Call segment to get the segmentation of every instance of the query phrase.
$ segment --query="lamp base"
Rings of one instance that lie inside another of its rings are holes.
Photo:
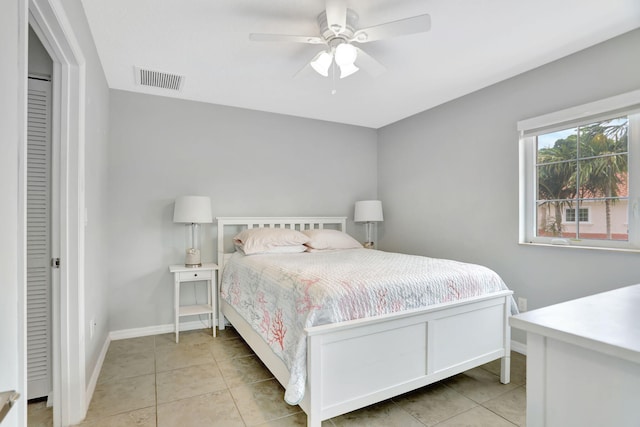
[[[369,249],[373,249],[374,247],[374,242],[364,242],[363,245],[363,247]]]
[[[185,266],[188,267],[200,267],[202,266],[201,261],[200,250],[196,248],[188,248],[186,252],[185,262]]]

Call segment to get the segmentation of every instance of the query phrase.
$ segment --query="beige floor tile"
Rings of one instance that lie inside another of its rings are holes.
[[[158,405],[157,412],[158,427],[245,427],[242,419],[230,394],[226,389],[215,393],[197,396],[181,400]]]
[[[476,406],[477,403],[441,383],[437,383],[400,396],[393,399],[398,405],[427,426],[433,426],[442,421],[464,412]]]
[[[498,376],[482,368],[475,368],[443,381],[443,383],[450,387],[459,393],[479,403],[483,403],[508,391],[519,387],[519,384],[510,383],[506,384],[500,383]]]
[[[27,421],[29,427],[53,427],[53,407],[47,407],[45,401],[40,401],[42,402],[30,403],[28,405]]]
[[[142,409],[111,416],[86,421],[76,426],[80,427],[156,427],[156,407],[151,407]]]
[[[255,427],[307,427],[307,415],[303,412],[298,412],[298,413],[281,418],[269,421],[265,423],[261,424]],[[322,427],[334,427],[334,424],[330,420],[326,420],[322,422]]]
[[[157,334],[155,344],[156,348],[160,348],[164,346],[172,346],[191,345],[211,343],[213,341],[212,330],[209,328],[203,328],[203,329],[180,332],[179,337],[179,343],[175,343],[175,333],[170,333],[158,335]]]
[[[146,336],[142,337],[111,341],[107,353],[107,357],[113,357],[125,354],[153,353],[155,338],[154,336]]]
[[[515,384],[521,385],[526,383],[526,356],[516,352],[512,351],[511,354],[511,382]],[[499,376],[500,372],[501,360],[499,359],[486,364],[481,367]]]
[[[180,345],[175,343],[175,335],[172,331],[171,333],[160,334],[155,336],[155,346],[156,350],[157,348],[169,345],[171,346]]]
[[[331,420],[336,427],[423,427],[425,426],[398,405],[389,400],[346,414],[332,419]]]
[[[272,374],[264,365],[256,355],[218,361],[218,366],[228,387],[231,388],[243,385],[274,378]]]
[[[181,345],[172,347],[166,346],[157,348],[155,353],[156,361],[156,372],[162,372],[192,366],[198,365],[216,363],[207,344]]]
[[[98,384],[108,382],[119,379],[133,377],[148,374],[153,374],[155,371],[155,356],[153,350],[151,352],[139,353],[135,353],[109,354],[105,359],[98,380]]]
[[[240,338],[240,336],[236,330],[232,327],[228,326],[223,330],[218,329],[216,339],[221,340]]]
[[[526,426],[526,390],[525,386],[521,386],[484,403],[483,406],[503,417],[515,424],[519,426]]]
[[[151,374],[130,378],[126,378],[110,382],[97,385],[87,414],[87,419],[109,416],[134,410],[150,407],[156,405],[155,392],[155,375]]]
[[[485,408],[479,406],[447,420],[437,425],[439,427],[513,427],[515,425]]]
[[[158,373],[156,379],[157,399],[159,404],[204,394],[208,394],[228,388],[215,362],[209,364],[199,365]]]
[[[97,427],[156,426],[170,427],[213,426],[233,427],[238,426],[289,427],[306,426],[306,416],[299,407],[286,404],[283,399],[284,390],[232,327],[212,338],[210,329],[182,332],[180,344],[176,345],[174,333],[155,336],[113,341],[110,345],[86,420],[81,426]],[[526,400],[525,393],[526,357],[514,352],[511,358],[512,384],[502,385],[499,381],[500,362],[495,361],[436,384],[354,412],[322,422],[323,427],[362,426],[439,426],[488,426],[495,427],[524,425]],[[34,421],[31,404],[29,410],[29,427],[52,426]]]
[[[211,344],[211,350],[216,360],[219,361],[254,354],[252,350],[244,340],[240,338],[236,339],[216,340]]]
[[[231,393],[243,419],[247,426],[255,426],[270,421],[285,417],[301,411],[298,405],[294,406],[287,404],[284,400],[284,388],[274,379],[270,380],[238,386],[230,389]]]

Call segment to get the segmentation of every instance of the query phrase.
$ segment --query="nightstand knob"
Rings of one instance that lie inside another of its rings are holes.
[[[197,277],[199,275],[196,273],[194,273],[194,277]]]

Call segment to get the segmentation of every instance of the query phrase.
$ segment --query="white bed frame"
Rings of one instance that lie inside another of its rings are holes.
[[[309,328],[305,330],[307,337],[307,382],[305,396],[300,405],[307,415],[307,427],[320,427],[322,421],[381,401],[444,379],[501,357],[501,382],[507,384],[510,380],[510,329],[509,324],[511,291],[507,290],[465,300],[431,306],[421,309]],[[218,262],[222,271],[226,260],[232,251],[231,236],[241,229],[260,227],[280,227],[298,229],[334,228],[346,231],[346,217],[302,217],[244,218],[218,218]],[[225,329],[225,317],[229,321],[283,386],[288,385],[289,373],[281,359],[276,356],[265,342],[236,311],[219,297],[219,329]]]

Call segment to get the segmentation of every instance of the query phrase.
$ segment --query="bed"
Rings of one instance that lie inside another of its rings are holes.
[[[363,311],[363,316],[352,320],[326,320],[301,327],[301,366],[279,352],[276,343],[266,339],[259,329],[260,320],[244,312],[243,302],[233,300],[232,277],[246,285],[254,273],[241,274],[231,268],[241,268],[249,256],[235,254],[232,236],[245,229],[336,230],[346,232],[346,217],[303,217],[243,218],[217,218],[218,225],[219,303],[218,327],[224,330],[227,319],[288,392],[284,393],[289,403],[298,403],[307,415],[307,426],[319,427],[322,421],[433,383],[496,359],[501,359],[500,382],[507,384],[510,380],[510,331],[508,321],[513,309],[512,291],[503,286],[468,295],[431,301],[428,306],[404,307],[376,312]],[[304,262],[327,262],[341,251],[325,251],[325,254],[285,254],[269,257],[290,267],[278,267],[278,271],[288,271],[287,278]],[[341,258],[367,259],[371,266],[379,265],[382,253],[366,249],[349,249],[342,252]],[[456,263],[456,267],[463,270],[471,268],[470,264]],[[434,264],[442,264],[441,260],[425,259]],[[475,266],[483,274],[490,270]],[[259,255],[252,262],[267,258]],[[411,260],[418,257],[399,255]],[[261,270],[267,271],[268,266],[261,266]]]

